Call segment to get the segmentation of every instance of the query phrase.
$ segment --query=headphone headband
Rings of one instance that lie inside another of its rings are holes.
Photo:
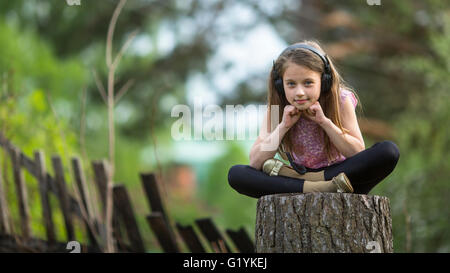
[[[324,64],[326,74],[330,72],[330,67],[327,57],[326,59],[326,54],[324,55],[321,53],[315,48],[311,46],[304,44],[295,44],[286,48],[280,55],[281,57],[285,52],[293,50],[297,48],[304,48],[309,50],[319,56],[322,60]]]
[[[332,84],[333,78],[331,71],[329,62],[325,54],[320,53],[317,49],[311,46],[304,44],[295,44],[288,47],[282,52],[278,58],[288,51],[298,48],[304,48],[309,50],[319,56],[322,60],[324,64],[324,71],[321,76],[321,95],[329,92],[331,88]],[[285,97],[285,95],[282,78],[278,73],[278,72],[275,68],[275,61],[274,61],[272,69],[274,84],[276,90],[277,90],[281,97]]]

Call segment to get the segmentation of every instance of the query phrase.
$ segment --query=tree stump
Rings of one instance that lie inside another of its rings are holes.
[[[363,253],[374,252],[393,253],[392,223],[388,197],[343,193],[310,193],[304,194],[290,193],[261,196],[257,203],[257,210],[255,236],[256,253],[321,253],[351,252]]]

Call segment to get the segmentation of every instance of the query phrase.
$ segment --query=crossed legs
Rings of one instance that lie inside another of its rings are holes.
[[[311,191],[308,187],[313,186],[321,186],[318,184],[313,185],[309,182],[328,182],[343,171],[349,179],[354,189],[354,193],[363,194],[368,194],[373,187],[379,183],[393,171],[399,159],[399,150],[395,143],[389,141],[377,142],[369,148],[343,161],[336,164],[318,169],[311,169],[307,168],[307,172],[303,175],[297,174],[294,169],[284,168],[282,173],[278,176],[270,176],[247,165],[235,165],[230,168],[228,175],[228,179],[230,186],[238,192],[248,196],[258,198],[263,195],[280,193],[299,192],[305,192],[305,181],[307,182],[307,191]],[[330,185],[323,185],[331,190]],[[314,191],[321,191],[320,188]]]

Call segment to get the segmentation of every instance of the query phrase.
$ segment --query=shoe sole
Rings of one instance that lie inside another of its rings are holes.
[[[348,191],[344,191],[344,192],[349,193],[353,193],[354,191],[354,190],[351,184],[349,179],[348,178],[345,174],[345,173],[341,172],[343,173],[338,174],[337,179],[341,181],[344,181],[345,186]]]

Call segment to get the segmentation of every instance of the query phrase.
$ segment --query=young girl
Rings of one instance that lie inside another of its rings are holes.
[[[257,198],[263,195],[296,192],[342,192],[366,194],[393,171],[399,158],[399,151],[396,145],[390,141],[379,142],[366,149],[356,116],[355,109],[358,101],[354,93],[343,81],[331,61],[316,41],[305,41],[290,46],[284,50],[274,63],[270,75],[268,93],[268,109],[258,137],[250,150],[250,165],[235,165],[230,168],[228,178],[230,186],[240,193]],[[273,157],[278,152],[283,159],[290,161],[289,165]],[[278,116],[273,118],[276,114],[276,107],[279,107]]]

